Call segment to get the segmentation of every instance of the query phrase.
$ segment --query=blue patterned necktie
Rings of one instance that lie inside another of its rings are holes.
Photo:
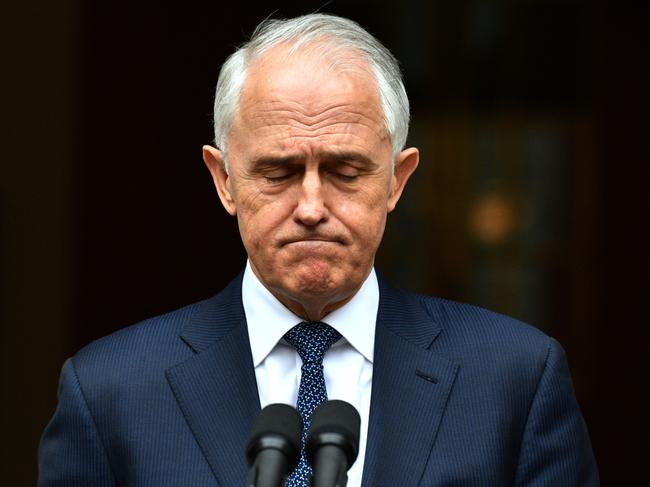
[[[302,417],[304,424],[300,462],[296,468],[289,477],[286,483],[286,487],[309,487],[312,470],[306,459],[305,450],[306,435],[310,425],[313,411],[321,403],[327,400],[327,394],[323,370],[323,359],[325,352],[342,337],[338,332],[328,325],[321,322],[301,322],[284,335],[284,339],[295,348],[302,360],[301,377],[297,401],[297,409]]]

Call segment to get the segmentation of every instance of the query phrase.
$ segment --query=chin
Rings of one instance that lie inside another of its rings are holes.
[[[303,264],[298,266],[286,276],[288,287],[297,294],[306,297],[328,296],[339,291],[344,283],[344,279],[341,278],[343,274],[341,270],[326,262],[317,262],[311,261],[307,265]]]
[[[345,296],[347,292],[353,292],[362,282],[353,283],[360,272],[352,266],[346,266],[342,255],[318,255],[312,254],[308,256],[295,254],[290,256],[285,255],[280,258],[266,260],[274,264],[265,267],[265,282],[272,288],[291,299],[298,301],[319,299],[330,300]]]
[[[296,289],[304,293],[315,294],[325,294],[333,289],[337,287],[336,279],[334,279],[330,272],[322,272],[298,271],[292,276],[293,286]]]

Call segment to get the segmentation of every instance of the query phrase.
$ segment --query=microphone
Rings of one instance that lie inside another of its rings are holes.
[[[331,400],[323,403],[315,409],[306,441],[306,452],[307,458],[313,469],[313,480],[312,487],[345,487],[347,483],[347,472],[357,458],[359,445],[360,427],[360,416],[356,409],[348,403],[340,400]]]
[[[271,404],[264,408],[257,417],[251,430],[246,448],[246,457],[249,465],[249,469],[246,487],[280,487],[289,473],[295,468],[300,458],[303,423],[301,416],[294,408],[285,404]]]

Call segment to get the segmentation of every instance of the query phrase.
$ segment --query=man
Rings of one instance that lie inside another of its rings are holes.
[[[325,397],[347,400],[359,410],[362,420],[360,455],[350,472],[349,486],[598,485],[596,466],[560,345],[535,329],[482,309],[397,291],[378,279],[372,267],[385,225],[420,157],[416,148],[403,149],[408,126],[408,103],[395,58],[355,22],[318,13],[286,21],[266,21],[222,67],[215,98],[215,147],[204,146],[204,158],[224,208],[236,218],[249,259],[244,273],[214,298],[144,322],[89,345],[63,366],[57,412],[44,433],[40,449],[40,485],[210,485],[243,486],[246,472],[243,450],[248,431],[260,408],[276,401],[297,405],[307,424],[314,406]],[[303,459],[287,485],[307,485],[310,466]],[[314,365],[307,349],[323,344]]]

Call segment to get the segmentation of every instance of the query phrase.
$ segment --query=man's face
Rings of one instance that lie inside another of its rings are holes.
[[[318,319],[351,298],[370,272],[384,229],[387,215],[395,206],[407,179],[417,165],[418,156],[416,148],[404,151],[397,157],[395,175],[392,171],[392,148],[385,126],[374,79],[362,64],[351,70],[331,70],[328,62],[314,56],[295,55],[287,60],[283,48],[276,48],[255,63],[249,71],[227,145],[228,173],[223,170],[220,151],[211,147],[204,147],[204,158],[211,171],[223,205],[230,214],[237,215],[241,236],[255,274],[268,289],[291,310],[305,318]]]

